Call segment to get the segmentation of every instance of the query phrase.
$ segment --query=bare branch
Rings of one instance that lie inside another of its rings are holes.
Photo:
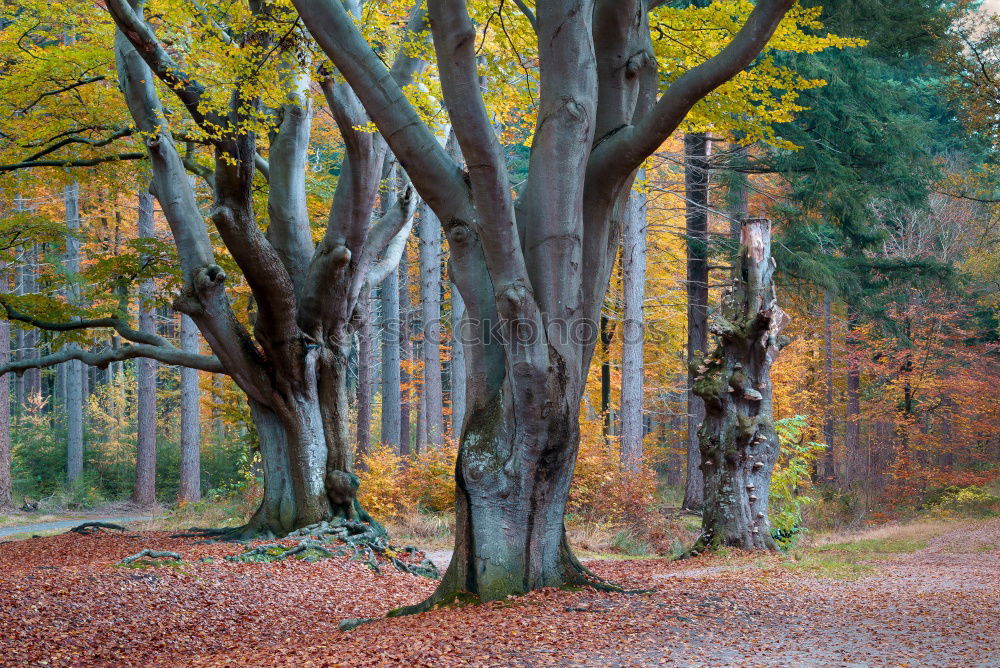
[[[535,32],[537,33],[538,28],[536,16],[529,6],[522,0],[514,0],[514,2],[526,17]]]
[[[56,352],[36,358],[13,361],[5,365],[0,365],[0,377],[9,372],[23,373],[26,369],[51,367],[72,360],[79,360],[88,365],[104,369],[111,363],[137,358],[150,358],[163,363],[217,373],[227,373],[216,356],[194,354],[185,352],[172,346],[164,346],[144,344],[129,344],[118,348],[110,348],[99,351],[91,351],[75,346],[67,346]]]
[[[145,153],[128,152],[88,159],[60,160],[42,160],[5,164],[0,164],[0,173],[25,169],[48,167],[64,168],[81,167],[91,167],[109,162],[139,160],[147,158]]]
[[[5,311],[8,319],[24,323],[40,329],[61,332],[100,328],[112,328],[125,339],[133,342],[157,346],[170,346],[169,341],[155,334],[142,332],[132,328],[122,319],[112,316],[94,319],[82,319],[63,322],[46,321],[18,311],[5,300],[0,299],[0,305]]]
[[[106,76],[100,75],[98,76],[88,77],[51,91],[47,91],[40,94],[30,103],[14,113],[24,115],[45,98],[58,95],[80,87],[105,80]]]

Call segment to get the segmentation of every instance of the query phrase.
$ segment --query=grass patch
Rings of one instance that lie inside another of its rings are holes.
[[[846,552],[864,555],[870,558],[879,555],[890,555],[916,552],[927,547],[929,539],[901,538],[870,538],[847,542],[826,544],[815,548],[819,552]]]
[[[877,569],[856,553],[846,552],[823,552],[821,553],[805,554],[787,561],[782,565],[793,571],[797,571],[817,577],[841,580],[856,580],[875,573]]]

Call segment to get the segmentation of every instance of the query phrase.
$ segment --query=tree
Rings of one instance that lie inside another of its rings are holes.
[[[73,358],[97,366],[136,357],[230,375],[248,397],[264,465],[264,500],[253,518],[233,535],[281,534],[325,519],[370,519],[357,502],[347,403],[348,356],[357,324],[357,297],[394,271],[409,231],[416,198],[404,187],[382,218],[371,224],[387,150],[382,138],[365,130],[368,120],[351,89],[320,70],[319,82],[340,131],[344,156],[321,242],[313,244],[305,170],[313,118],[312,84],[315,73],[308,41],[293,29],[295,18],[279,5],[259,1],[227,11],[191,6],[145,20],[140,3],[113,0],[93,15],[95,38],[102,37],[101,22],[110,14],[115,26],[114,48],[119,85],[133,123],[116,134],[140,139],[152,170],[152,188],[172,233],[180,271],[181,292],[173,307],[193,319],[213,354],[194,354],[178,349],[161,336],[132,329],[123,313],[56,322],[7,308],[10,317],[43,329],[66,331],[113,329],[127,344],[95,351],[65,347],[33,363],[43,367]],[[203,178],[212,188],[211,221],[224,249],[217,252],[187,174],[188,168]],[[164,45],[155,27],[170,31],[172,19],[196,28],[199,35],[190,53]],[[252,295],[250,319],[238,317],[226,286],[231,272],[242,275]],[[395,81],[405,85],[424,64],[404,43],[394,62]],[[232,75],[229,89],[201,84],[195,76],[222,70]],[[424,15],[416,11],[407,29],[406,43],[417,44]],[[266,234],[258,229],[258,188],[266,191]],[[44,31],[50,27],[25,11],[18,17]],[[159,97],[162,89],[174,97],[179,108],[168,108]],[[74,167],[91,161],[73,159],[58,163]],[[11,363],[3,371],[26,369],[25,363]]]
[[[151,358],[139,358],[136,363],[137,390],[136,475],[132,499],[137,505],[147,507],[153,505],[156,499],[157,403],[157,362]],[[139,286],[138,325],[139,332],[147,336],[156,336],[155,307],[153,303],[155,288],[153,280],[148,278]],[[154,197],[147,192],[139,194],[138,234],[140,238],[150,239],[155,237],[154,215]]]
[[[749,219],[743,222],[739,263],[719,309],[712,314],[709,326],[715,340],[712,352],[698,358],[694,389],[705,402],[706,416],[699,432],[705,499],[701,536],[695,548],[729,546],[745,549],[776,549],[768,516],[768,494],[771,476],[780,448],[771,408],[772,396],[770,369],[780,350],[789,340],[781,334],[789,318],[778,305],[772,279],[775,265],[771,255],[770,221],[766,219]]]
[[[622,285],[624,314],[622,332],[621,440],[620,445],[621,466],[625,470],[636,471],[641,464],[643,451],[643,393],[645,320],[643,311],[645,292],[647,220],[645,193],[632,192],[623,224]],[[644,174],[639,174],[639,181],[644,180]]]
[[[199,501],[201,497],[201,447],[200,399],[199,374],[197,369],[182,367],[180,372],[181,416],[181,451],[180,480],[178,497],[180,501],[190,503]],[[181,314],[181,349],[188,354],[200,354],[199,336],[197,326],[189,316]]]
[[[505,17],[535,30],[539,65],[538,106],[527,180],[514,200],[504,155],[482,97],[476,62],[477,33],[466,3],[455,0],[431,0],[428,7],[444,101],[468,169],[464,172],[440,145],[338,0],[293,1],[306,26],[360,99],[419,192],[441,221],[450,249],[450,275],[460,291],[470,319],[481,331],[467,349],[467,413],[456,466],[456,547],[449,569],[436,593],[417,610],[467,591],[487,601],[541,587],[593,582],[566,544],[563,515],[579,439],[578,413],[585,377],[594,351],[596,326],[617,250],[621,221],[635,173],[643,161],[675,130],[696,102],[744,69],[760,53],[793,3],[789,0],[761,0],[724,50],[674,79],[660,97],[645,1],[539,2],[537,14]]]
[[[425,418],[424,427],[429,448],[442,445],[444,434],[444,421],[441,353],[441,243],[440,224],[429,207],[424,206],[420,214],[419,230],[420,248],[420,298],[423,328],[423,366],[424,372],[423,395]]]

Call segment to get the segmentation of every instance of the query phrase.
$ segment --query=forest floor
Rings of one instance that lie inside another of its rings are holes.
[[[245,549],[237,544],[201,544],[163,532],[70,534],[0,543],[0,666],[129,665],[189,666],[256,665],[548,665],[641,666],[653,665],[770,666],[1000,666],[1000,519],[895,526],[850,536],[831,537],[785,555],[724,554],[678,562],[659,559],[588,561],[600,575],[631,588],[652,590],[644,595],[550,590],[476,607],[440,609],[414,617],[378,620],[346,633],[336,627],[341,619],[376,616],[430,594],[435,582],[383,567],[380,574],[343,557],[316,562],[238,563],[221,559]],[[179,551],[184,562],[146,568],[117,567],[117,561],[144,548]]]

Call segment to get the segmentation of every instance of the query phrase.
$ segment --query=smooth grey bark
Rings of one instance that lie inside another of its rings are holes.
[[[676,128],[697,101],[752,63],[794,0],[760,0],[732,41],[716,56],[680,75],[657,101],[658,85],[645,2],[638,0],[557,0],[536,4],[540,84],[537,122],[529,161],[528,178],[515,200],[505,159],[482,96],[476,60],[477,31],[462,0],[430,0],[428,7],[444,100],[468,169],[464,172],[437,141],[338,0],[292,0],[303,22],[358,96],[420,193],[443,224],[450,249],[449,273],[460,290],[471,320],[498,327],[503,337],[481,338],[467,349],[468,409],[456,464],[456,546],[450,566],[435,594],[422,604],[400,612],[414,612],[467,593],[488,601],[546,586],[595,583],[568,548],[563,518],[579,441],[579,406],[595,343],[548,331],[547,326],[594,329],[609,281],[620,232],[620,221],[637,168]]]
[[[645,194],[633,192],[630,197],[622,235],[623,251],[622,262],[623,296],[621,412],[620,458],[622,470],[635,471],[641,466],[643,454],[643,399],[645,322],[643,309],[646,267],[646,237],[647,227]]]
[[[356,454],[359,458],[367,454],[371,448],[372,399],[374,381],[374,366],[372,341],[374,336],[372,317],[371,294],[367,292],[359,297],[358,311],[361,323],[357,331],[358,371],[356,432]]]
[[[693,550],[728,546],[744,549],[778,549],[771,535],[768,511],[770,480],[780,447],[772,413],[771,367],[788,338],[780,334],[790,319],[777,304],[772,277],[775,265],[770,253],[770,220],[750,219],[743,222],[739,263],[734,273],[732,286],[726,289],[720,308],[712,314],[709,325],[713,340],[712,351],[696,360],[694,389],[705,402],[706,418],[700,430],[701,464],[705,485],[702,534]]]
[[[179,500],[186,503],[198,502],[201,497],[201,478],[200,474],[201,458],[201,431],[199,374],[197,369],[182,367],[180,371],[180,407],[181,411],[180,448],[180,469]],[[193,320],[185,314],[181,314],[180,338],[181,348],[184,352],[194,355],[200,354],[199,332]]]
[[[133,502],[140,506],[152,506],[156,500],[157,425],[156,421],[157,401],[157,362],[148,358],[139,358],[136,362],[137,396],[136,411],[136,474],[132,497]],[[152,279],[146,279],[141,283],[138,293],[138,331],[148,335],[157,335],[154,304],[155,286]],[[137,232],[140,238],[155,238],[154,197],[147,192],[140,192],[138,200]]]
[[[399,285],[398,272],[391,272],[381,284],[380,292],[382,341],[381,398],[382,407],[381,420],[381,443],[397,452],[400,452],[401,414],[401,381]]]
[[[422,351],[424,376],[422,405],[426,442],[429,447],[438,447],[443,443],[444,431],[441,349],[441,224],[429,206],[421,207],[419,229],[420,251],[419,263],[420,271],[420,295],[423,336]]]
[[[0,376],[0,510],[12,506],[13,496],[12,480],[10,391],[11,381],[9,374]],[[11,330],[9,321],[3,318],[0,322],[0,366],[9,363],[11,355],[10,344]],[[5,272],[2,276],[5,291],[7,288],[8,276]]]
[[[71,483],[78,479],[83,470],[84,424],[84,401],[85,397],[83,382],[84,367],[79,360],[70,360],[65,364],[66,372],[67,457],[67,481]],[[67,228],[65,267],[68,274],[75,279],[80,269],[80,243],[76,234],[80,233],[79,184],[75,182],[64,188],[65,217]],[[71,304],[79,305],[80,300],[80,290],[77,284],[71,282],[67,296]],[[80,350],[76,344],[70,344],[66,347],[70,353]]]
[[[693,389],[695,372],[691,367],[693,361],[705,354],[707,338],[708,290],[708,233],[710,180],[709,161],[711,143],[705,133],[684,135],[685,161],[685,192],[687,259],[687,275],[686,279],[688,335],[687,341],[688,377],[688,391],[687,470],[683,508],[692,511],[700,511],[703,505],[704,483],[701,469],[698,431],[705,417],[704,402]]]
[[[465,349],[463,343],[463,332],[465,312],[465,308],[460,291],[453,283],[450,292],[452,325],[451,358],[450,370],[451,374],[451,433],[453,438],[458,438],[462,432],[462,428],[466,411],[466,387],[467,379],[466,372]]]

